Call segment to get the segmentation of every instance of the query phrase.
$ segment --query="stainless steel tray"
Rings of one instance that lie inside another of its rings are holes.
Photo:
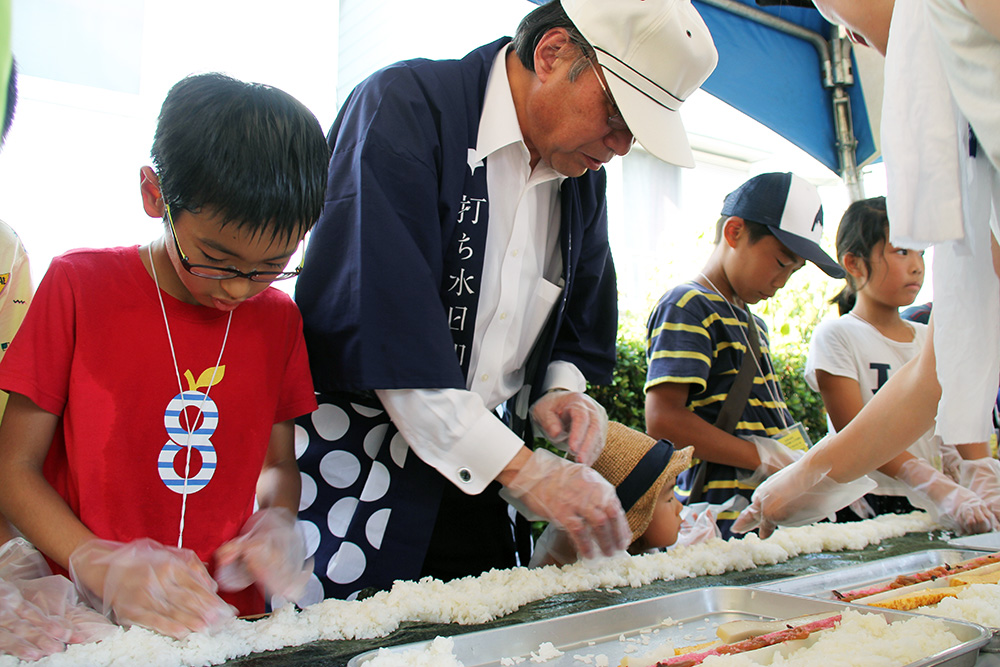
[[[1000,532],[993,532],[976,535],[972,535],[949,540],[949,544],[959,548],[968,549],[975,549],[993,552],[1000,551]]]
[[[754,586],[759,589],[814,597],[826,600],[836,600],[833,590],[845,591],[856,590],[888,581],[904,574],[911,574],[940,565],[956,563],[983,555],[982,551],[963,549],[931,549],[823,572],[772,581]],[[991,628],[993,635],[990,643],[982,648],[985,652],[1000,652],[1000,629]]]
[[[953,564],[983,555],[981,551],[958,549],[931,549],[923,551],[901,555],[832,570],[756,584],[756,588],[832,600],[836,599],[833,590],[846,591],[860,589],[894,579],[899,575],[911,574],[945,564]]]
[[[723,623],[735,620],[788,618],[858,606],[748,587],[712,587],[682,592],[631,603],[539,621],[453,636],[454,653],[466,667],[499,666],[502,658],[528,658],[544,642],[550,642],[565,655],[543,662],[548,667],[578,667],[583,663],[574,656],[591,656],[591,664],[595,664],[593,657],[599,654],[607,656],[612,667],[617,666],[625,655],[639,656],[669,639],[677,646],[692,645],[716,639],[715,628]],[[988,631],[977,625],[940,618],[963,643],[921,661],[911,663],[909,667],[944,665],[951,667],[965,667],[975,665],[980,647],[990,640]],[[863,608],[868,612],[881,614],[891,621],[909,618],[914,614],[881,609]],[[378,652],[369,651],[351,659],[347,667],[361,667]],[[426,647],[431,642],[420,642],[388,649],[398,651]],[[672,619],[675,623],[665,626],[664,619]]]

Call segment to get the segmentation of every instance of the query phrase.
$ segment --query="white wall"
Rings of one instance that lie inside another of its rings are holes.
[[[159,223],[142,212],[138,189],[140,167],[149,163],[149,151],[159,107],[170,85],[189,73],[220,70],[239,78],[275,85],[303,100],[327,128],[336,114],[338,3],[325,0],[190,0],[14,0],[13,50],[21,65],[20,98],[10,135],[0,158],[0,216],[17,230],[30,254],[36,283],[52,257],[72,248],[123,245],[148,242],[162,232]]]

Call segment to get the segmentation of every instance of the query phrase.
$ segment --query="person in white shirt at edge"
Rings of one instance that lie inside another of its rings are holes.
[[[1000,89],[1000,4],[986,0],[815,0],[815,5],[830,22],[843,25],[857,42],[873,47],[886,56],[882,132],[882,148],[887,174],[890,241],[901,248],[922,249],[933,244],[935,307],[928,339],[918,355],[899,370],[843,430],[819,443],[808,454],[757,489],[752,505],[739,517],[735,529],[750,530],[759,526],[764,536],[777,525],[799,525],[823,518],[837,509],[825,501],[831,488],[862,476],[893,459],[936,423],[936,434],[963,454],[958,480],[988,505],[996,522],[1000,517],[1000,462],[989,457],[990,420],[1000,366],[1000,251],[996,218],[990,211],[1000,200],[1000,115],[995,114],[996,91]]]
[[[515,544],[526,565],[525,532],[511,533],[509,511],[498,490],[524,514],[563,526],[584,558],[615,554],[628,546],[629,532],[613,487],[589,467],[603,447],[607,420],[603,409],[584,393],[587,382],[608,382],[615,358],[617,295],[607,236],[604,163],[629,151],[635,141],[660,159],[691,168],[694,162],[677,109],[713,71],[718,56],[708,30],[689,0],[561,0],[544,5],[525,16],[512,42],[506,37],[454,61],[407,60],[373,74],[350,95],[328,136],[333,153],[325,210],[311,238],[304,269],[295,286],[321,410],[299,423],[309,440],[298,462],[316,496],[300,508],[300,518],[319,539],[314,569],[327,597],[351,597],[362,589],[429,575],[447,579],[515,565]],[[533,420],[549,440],[565,444],[575,462],[525,445],[531,438],[520,425]]]

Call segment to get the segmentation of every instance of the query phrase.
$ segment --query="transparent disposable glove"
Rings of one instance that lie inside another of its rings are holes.
[[[612,485],[592,468],[566,460],[545,449],[536,449],[515,477],[502,492],[503,497],[529,519],[537,517],[546,520],[567,532],[579,557],[592,558],[602,555],[611,556],[629,547],[631,535],[621,504]]]
[[[740,437],[755,445],[761,464],[749,475],[738,471],[739,481],[755,488],[769,476],[800,458],[804,452],[791,449],[779,441],[761,436],[748,435]]]
[[[778,525],[794,526],[805,525],[827,518],[840,509],[852,503],[877,486],[876,482],[865,476],[843,485],[829,477],[830,468],[818,465],[815,458],[807,454],[766,479],[753,493],[751,505],[738,516],[730,530],[735,533],[744,533],[759,527],[760,538],[767,538]],[[817,443],[811,452],[822,443]]]
[[[721,532],[717,524],[718,513],[723,510],[723,506],[703,502],[685,506],[682,510],[681,516],[682,520],[676,543],[672,546],[687,546],[701,543],[717,537],[721,537]]]
[[[959,485],[925,461],[917,457],[905,462],[894,477],[908,487],[907,496],[913,505],[929,512],[936,522],[947,528],[963,533],[981,533],[991,531],[994,527],[994,517],[988,506],[971,491]]]
[[[959,467],[959,481],[961,485],[974,493],[988,507],[994,518],[994,529],[1000,528],[1000,461],[990,458],[961,460]]]
[[[861,519],[869,519],[877,516],[874,510],[864,497],[862,497],[848,505],[848,508]]]
[[[954,445],[947,445],[942,443],[940,449],[942,464],[942,471],[950,478],[957,483],[962,484],[961,477],[961,468],[963,459]]]
[[[53,574],[44,558],[28,541],[21,537],[17,537],[6,542],[0,548],[0,579],[8,581],[20,581],[40,578]]]
[[[240,536],[222,545],[215,553],[216,565],[215,579],[223,591],[241,591],[255,582],[261,583],[266,595],[278,595],[289,601],[296,602],[301,598],[312,572],[312,559],[306,560],[307,550],[303,534],[297,526],[295,514],[284,508],[264,508],[253,514],[242,528]]]
[[[549,565],[563,565],[575,562],[579,557],[568,533],[551,522],[541,534],[536,542],[529,564],[529,569]]]
[[[145,538],[126,543],[95,539],[83,543],[70,556],[70,574],[84,598],[122,625],[139,625],[178,639],[185,637],[191,632],[212,632],[236,617],[234,610],[216,594],[217,585],[194,551],[166,546]]]
[[[104,617],[80,602],[73,584],[67,577],[51,574],[45,560],[24,538],[16,538],[0,546],[0,654],[8,653],[24,660],[35,660],[64,650],[67,644],[91,642],[106,638],[115,631],[115,626]]]
[[[589,466],[598,458],[605,444],[608,425],[607,412],[598,402],[586,394],[564,390],[555,390],[547,393],[537,400],[530,409],[530,416],[536,433],[543,435],[547,440],[563,449],[567,449],[577,462]]]

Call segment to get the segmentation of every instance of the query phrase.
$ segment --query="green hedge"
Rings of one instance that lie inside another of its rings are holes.
[[[641,431],[645,431],[643,387],[645,383],[647,366],[644,341],[620,335],[617,345],[617,360],[612,383],[608,385],[590,387],[588,393],[604,406],[608,413],[609,418]],[[792,415],[804,424],[814,443],[827,432],[825,411],[820,395],[809,388],[804,379],[805,356],[800,351],[776,352],[773,361],[786,402]]]
[[[619,336],[617,344],[617,360],[611,385],[592,386],[588,387],[588,393],[606,409],[610,420],[618,422],[645,433],[644,401],[645,397],[643,389],[646,379],[647,366],[644,341]]]

